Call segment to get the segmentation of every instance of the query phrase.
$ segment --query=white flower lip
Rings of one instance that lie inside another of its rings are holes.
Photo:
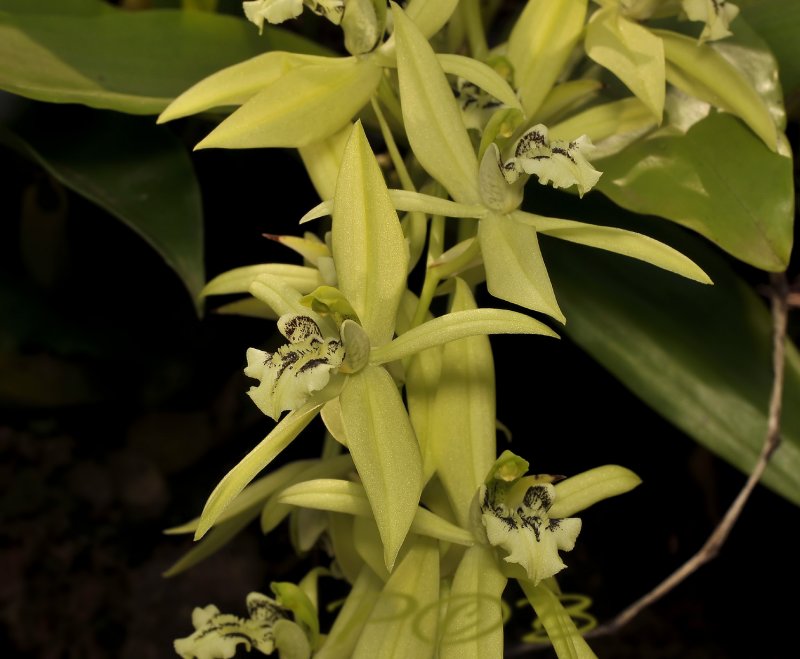
[[[581,196],[593,188],[602,174],[594,169],[587,159],[595,148],[588,136],[583,135],[572,141],[549,139],[547,127],[542,124],[537,124],[522,135],[514,146],[514,155],[502,165],[502,172],[508,182],[513,183],[523,174],[535,174],[543,185],[550,183],[557,188],[567,188],[575,184]]]
[[[278,24],[290,19],[298,17],[302,12],[303,8],[303,4],[302,0],[248,0],[243,3],[243,8],[246,18],[253,23],[259,28],[259,33],[263,32],[263,25],[265,20],[269,23],[274,24]]]
[[[266,655],[271,654],[275,648],[275,639],[273,628],[276,622],[286,617],[288,612],[275,600],[260,593],[252,592],[247,597],[247,606],[249,618],[243,618],[230,614],[222,614],[215,605],[195,608],[192,614],[192,622],[195,630],[190,636],[175,640],[174,647],[177,653],[184,659],[226,659],[235,655],[238,644],[244,644],[248,651],[254,649]]]
[[[699,38],[701,42],[708,40],[712,41],[721,39],[731,35],[729,24],[739,15],[739,8],[735,5],[724,0],[682,0],[682,7],[688,19],[692,21],[700,21],[706,23]]]
[[[536,477],[525,477],[509,482],[494,479],[487,485],[482,486],[480,493],[482,520],[490,543],[507,551],[506,562],[518,564],[525,569],[529,579],[535,584],[554,575],[566,567],[557,551],[569,551],[573,549],[581,527],[581,520],[577,518],[556,519],[549,516],[548,512],[555,499],[556,491],[553,485]]]
[[[283,411],[294,410],[303,405],[313,393],[322,389],[329,383],[331,373],[339,368],[344,360],[345,350],[339,337],[324,337],[317,322],[311,316],[288,314],[278,319],[278,328],[289,343],[271,354],[254,348],[248,349],[245,375],[260,380],[260,384],[249,389],[248,394],[262,412],[276,420]]]

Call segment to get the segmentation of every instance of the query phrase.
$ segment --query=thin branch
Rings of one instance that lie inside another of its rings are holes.
[[[758,460],[749,478],[723,518],[700,550],[658,586],[625,609],[611,621],[586,634],[592,637],[610,634],[620,630],[647,607],[662,598],[702,566],[716,557],[739,517],[752,492],[761,478],[773,454],[780,444],[780,423],[784,381],[785,347],[788,310],[789,286],[783,273],[772,275],[770,291],[773,323],[773,381],[770,399],[767,431]]]

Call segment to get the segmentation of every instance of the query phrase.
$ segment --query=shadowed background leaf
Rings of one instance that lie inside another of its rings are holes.
[[[0,0],[0,89],[38,100],[60,103],[82,103],[92,107],[136,114],[158,114],[179,94],[203,78],[223,68],[272,49],[327,55],[328,50],[300,36],[279,28],[266,27],[262,36],[246,20],[207,12],[171,10],[122,11],[98,0],[39,0],[32,2],[17,0]]]
[[[545,255],[567,318],[566,333],[639,397],[691,437],[747,474],[755,463],[766,432],[768,399],[772,382],[771,353],[771,318],[765,304],[722,258],[699,241],[667,226],[654,230],[647,225],[645,231],[676,247],[703,267],[716,284],[704,287],[641,264],[597,251],[566,246],[545,238]],[[783,421],[783,443],[773,457],[764,478],[765,484],[796,504],[800,504],[800,408],[790,402],[800,400],[800,355],[791,343],[787,348]]]
[[[594,163],[604,173],[596,187],[621,207],[643,214],[653,214],[677,222],[702,234],[742,261],[768,271],[780,271],[786,268],[791,250],[794,206],[792,160],[770,151],[757,136],[733,116],[721,113],[711,115],[696,124],[684,135],[663,135],[636,143],[615,155]]]
[[[179,276],[192,297],[196,299],[204,283],[203,252],[203,220],[200,192],[186,148],[167,129],[154,125],[151,120],[114,113],[43,105],[28,107],[21,119],[0,130],[0,141],[16,149],[42,166],[62,183],[111,213],[147,241]],[[68,130],[49,130],[60,125]]]

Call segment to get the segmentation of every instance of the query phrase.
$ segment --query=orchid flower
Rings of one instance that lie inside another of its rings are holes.
[[[230,614],[224,614],[213,604],[202,608],[198,607],[193,610],[192,621],[195,631],[188,637],[175,640],[174,645],[175,651],[184,659],[229,659],[236,654],[237,646],[243,644],[248,651],[255,650],[265,655],[271,655],[275,648],[275,625],[278,621],[287,619],[289,612],[281,607],[277,601],[260,593],[253,592],[246,597],[248,617],[243,618]]]
[[[247,352],[247,367],[244,374],[261,381],[257,387],[252,387],[248,393],[262,412],[276,420],[283,411],[297,409],[304,404],[312,393],[323,389],[329,382],[332,371],[336,371],[344,360],[345,346],[339,337],[323,337],[321,328],[312,317],[305,315],[284,315],[277,321],[281,334],[291,342],[271,354],[251,347]]]
[[[250,285],[250,293],[278,314],[280,330],[290,343],[270,354],[251,347],[246,374],[261,381],[249,394],[262,411],[276,419],[288,410],[273,431],[221,481],[209,498],[196,529],[197,539],[204,535],[251,480],[321,412],[332,433],[346,443],[362,481],[383,541],[387,568],[392,566],[416,513],[423,482],[422,461],[419,445],[392,375],[386,366],[419,352],[464,337],[494,333],[555,334],[533,318],[512,311],[489,309],[464,310],[430,320],[393,339],[398,308],[405,291],[408,262],[408,247],[381,172],[360,125],[356,123],[345,149],[335,192],[330,251],[339,287],[322,286],[305,296],[274,274],[259,274]],[[381,277],[369,276],[376,266],[381,269]]]
[[[316,605],[316,572],[312,570],[299,584],[287,582],[272,582],[271,587],[275,598],[256,592],[251,592],[246,599],[248,618],[241,618],[231,614],[222,614],[215,605],[195,608],[192,614],[192,621],[195,631],[188,637],[175,640],[174,645],[175,651],[184,659],[230,659],[236,654],[238,645],[244,645],[248,651],[257,651],[264,655],[271,655],[277,648],[282,656],[289,656],[298,659],[310,657],[320,640],[318,615]]]
[[[556,490],[552,483],[554,478],[546,476],[524,476],[529,464],[506,451],[495,464],[479,493],[481,517],[490,544],[500,547],[506,551],[505,561],[521,565],[530,581],[535,585],[552,576],[566,567],[558,555],[558,550],[572,551],[581,528],[581,521],[576,518],[557,519],[549,514],[556,497]]]
[[[729,28],[730,24],[739,14],[739,8],[726,0],[682,0],[682,7],[688,19],[705,23],[703,30],[700,36],[701,41],[722,39],[732,34]]]
[[[746,71],[729,61],[709,42],[731,36],[730,25],[739,13],[739,8],[726,0],[635,0],[596,0],[602,6],[590,16],[585,33],[585,48],[587,56],[616,75],[647,108],[656,124],[662,124],[667,82],[688,95],[738,116],[774,151],[779,150],[779,130],[764,100],[748,80]],[[652,28],[638,21],[676,15],[705,23],[698,40],[667,29]]]
[[[443,68],[425,36],[397,5],[393,5],[398,74],[404,123],[413,152],[421,164],[447,191],[453,202],[409,191],[389,191],[390,201],[398,210],[419,211],[447,216],[479,219],[477,234],[444,258],[456,258],[468,264],[478,258],[485,269],[487,285],[492,295],[564,321],[539,249],[538,234],[542,233],[638,258],[704,283],[711,281],[694,263],[671,248],[645,236],[610,227],[599,227],[577,222],[533,215],[519,210],[522,199],[522,188],[529,172],[541,174],[540,183],[551,182],[561,187],[575,186],[584,193],[596,182],[599,175],[584,157],[591,151],[590,139],[578,136],[565,142],[548,139],[545,127],[535,126],[517,142],[516,150],[504,158],[496,144],[488,144],[479,162]],[[483,76],[485,89],[492,88],[491,94],[521,109],[519,101],[502,78],[486,66],[472,68],[471,78]],[[336,201],[321,204],[306,215],[304,221],[335,212]],[[435,114],[425,110],[436,107]]]
[[[246,18],[258,27],[260,34],[263,30],[263,24],[265,20],[272,24],[278,24],[301,15],[304,4],[313,12],[326,18],[335,25],[339,25],[342,20],[342,16],[345,10],[345,0],[249,0],[242,3]]]

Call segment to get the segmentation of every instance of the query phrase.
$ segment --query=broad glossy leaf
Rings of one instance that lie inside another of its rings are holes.
[[[425,37],[397,5],[392,5],[397,45],[397,63],[404,124],[414,154],[425,169],[444,186],[452,198],[461,203],[479,203],[477,184],[478,163],[460,112],[449,84],[433,50]]]
[[[478,236],[485,267],[488,290],[494,296],[535,311],[541,311],[564,323],[565,318],[559,307],[541,254],[535,229],[517,222],[508,216],[490,215],[479,221]]]
[[[501,657],[503,653],[503,620],[501,599],[507,580],[498,566],[494,549],[485,545],[475,545],[466,551],[457,568],[447,600],[447,611],[441,623],[440,659],[484,659],[490,657]]]
[[[23,3],[0,0],[0,89],[38,100],[63,103],[81,103],[92,107],[136,114],[157,114],[190,85],[222,68],[249,58],[270,48],[308,52],[320,51],[313,43],[280,28],[268,28],[261,39],[246,21],[229,16],[204,12],[172,10],[125,12],[102,2],[63,2],[59,0],[39,0]]]
[[[645,235],[614,227],[589,224],[556,218],[551,218],[532,214],[517,210],[513,215],[514,219],[533,227],[541,234],[597,248],[635,258],[707,285],[712,282],[699,266],[673,248]]]
[[[63,15],[88,16],[112,12],[114,8],[99,0],[39,0],[35,3],[28,0],[0,0],[0,11],[5,11],[16,14],[31,15]]]
[[[478,335],[447,343],[441,354],[441,370],[430,411],[430,428],[429,447],[437,473],[445,488],[460,525],[468,529],[471,504],[496,458],[496,405],[494,367],[491,346],[487,335]],[[476,309],[475,301],[467,284],[462,279],[456,279],[456,288],[450,312],[471,311]]]
[[[555,286],[570,321],[565,328],[570,337],[593,356],[645,402],[699,442],[746,473],[752,469],[766,434],[768,401],[772,382],[771,319],[763,301],[732,271],[726,261],[689,235],[664,225],[658,233],[702,266],[715,282],[714,287],[702,286],[641,264],[587,249],[577,258],[577,247],[548,242],[546,250]],[[772,458],[763,480],[768,486],[800,505],[800,407],[789,402],[800,400],[800,355],[791,343],[787,346],[786,375],[782,429],[783,443]]]
[[[384,562],[391,569],[416,513],[422,486],[422,466],[419,448],[404,405],[393,379],[383,367],[368,366],[360,372],[349,376],[340,397],[342,412],[349,449],[364,486],[384,544]]]
[[[786,126],[786,113],[784,105],[784,95],[779,76],[779,64],[768,43],[740,16],[737,20],[734,34],[722,40],[710,42],[713,48],[735,67],[757,92],[772,117],[778,131],[784,131]]]
[[[747,78],[710,45],[697,43],[695,39],[666,30],[657,30],[653,32],[661,37],[668,66],[666,74],[669,81],[686,92],[740,117],[765,143],[772,150],[778,150],[778,131],[774,120],[765,101]],[[766,84],[771,84],[767,77]]]
[[[355,310],[373,345],[380,345],[389,341],[393,334],[397,309],[404,290],[409,259],[407,246],[397,214],[392,204],[382,173],[359,122],[355,125],[344,152],[334,199],[332,230],[332,249],[340,289]]]
[[[787,95],[800,90],[800,40],[796,37],[800,31],[800,4],[792,0],[748,0],[743,2],[740,0],[741,15],[758,33],[768,44],[779,62],[780,80]]]
[[[558,338],[556,333],[544,324],[524,314],[508,310],[500,309],[481,308],[477,309],[455,311],[430,320],[404,333],[390,343],[372,350],[370,360],[374,364],[381,364],[404,358],[421,351],[456,340],[474,336],[490,334],[539,334]]]
[[[416,538],[386,583],[373,609],[352,655],[353,659],[374,659],[378,657],[389,659],[432,659],[435,653],[438,610],[439,584],[439,554],[438,545],[435,541]]]
[[[57,108],[37,104],[28,108],[20,120],[10,124],[10,131],[0,130],[0,139],[36,161],[62,183],[98,205],[120,220],[150,244],[179,276],[194,299],[202,288],[204,277],[203,252],[203,220],[200,193],[191,163],[182,144],[166,129],[153,125],[149,120],[106,112],[93,112],[80,108]],[[69,130],[46,130],[42,127],[69,124]]]
[[[198,11],[206,11],[213,12],[217,10],[219,0],[181,0],[181,5],[183,9]]]
[[[325,62],[293,68],[247,101],[198,144],[196,148],[212,148],[302,147],[326,138],[343,128],[369,100],[378,85],[382,70],[370,58],[326,58]]]
[[[195,539],[201,538],[209,530],[224,511],[261,470],[265,468],[275,457],[287,447],[314,418],[319,412],[321,405],[316,403],[307,403],[304,407],[288,413],[262,441],[253,449],[230,471],[224,477],[212,492],[204,507],[195,535]]]
[[[515,24],[509,38],[507,55],[514,68],[514,81],[526,113],[530,118],[536,114],[564,67],[583,30],[587,7],[587,0],[529,0]]]
[[[731,115],[720,113],[711,115],[691,127],[685,135],[661,135],[632,145],[616,155],[598,161],[594,164],[604,173],[596,187],[620,206],[639,213],[659,215],[692,229],[705,236],[739,259],[764,270],[781,271],[787,266],[792,244],[792,228],[794,209],[794,195],[792,179],[792,161],[771,151],[745,126]]]
[[[662,41],[649,30],[622,16],[617,9],[602,9],[594,14],[587,27],[585,46],[587,54],[590,58],[613,73],[649,108],[657,122],[661,123],[665,96],[665,71],[664,48]]]

